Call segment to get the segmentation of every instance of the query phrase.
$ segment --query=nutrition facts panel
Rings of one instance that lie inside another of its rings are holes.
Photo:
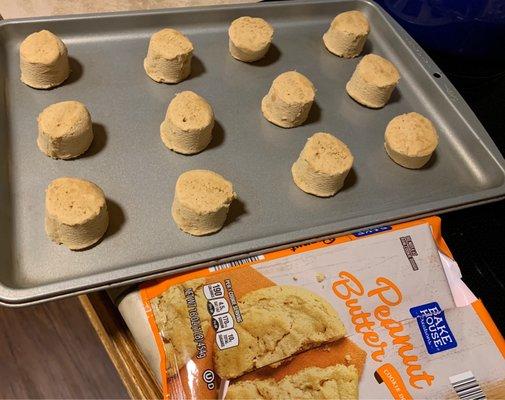
[[[216,332],[216,343],[220,350],[231,348],[237,346],[239,342],[238,334],[234,328],[234,320],[232,316],[228,311],[230,307],[228,302],[224,295],[224,289],[222,284],[218,282],[204,285],[203,291],[207,301],[207,306],[209,314],[212,316],[212,325]]]

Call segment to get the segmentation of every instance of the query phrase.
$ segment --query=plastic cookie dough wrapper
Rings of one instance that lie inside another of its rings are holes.
[[[261,18],[256,18],[245,16],[236,19],[232,22],[228,30],[229,36],[229,50],[232,56],[236,59],[245,62],[254,62],[264,57],[268,51],[272,40],[274,31],[272,27],[268,22]]]
[[[214,126],[214,114],[211,106],[204,98],[191,91],[186,91],[178,93],[168,106],[165,118],[160,127],[160,132],[161,138],[166,147],[176,152],[184,154],[195,154],[200,152],[206,148],[212,139],[212,130]]]
[[[349,96],[359,103],[370,108],[383,108],[389,100],[392,93],[400,79],[400,75],[393,63],[375,54],[368,54],[359,62],[351,78],[346,85],[346,89]]]
[[[52,241],[64,245],[73,251],[87,248],[99,241],[107,230],[109,219],[106,201],[103,191],[93,183],[82,179],[67,177],[63,177],[52,181],[46,190],[45,211],[45,226],[47,235]]]
[[[369,23],[365,15],[359,11],[348,11],[337,15],[333,20],[328,30],[323,36],[323,41],[327,49],[332,53],[340,57],[347,58],[352,58],[358,56],[362,51],[368,35],[370,31]]]
[[[386,128],[385,135],[385,148],[387,153],[392,160],[403,167],[411,169],[418,169],[423,167],[430,159],[438,144],[438,135],[435,128],[429,119],[415,112],[411,112],[397,116],[390,121]]]
[[[322,197],[327,197],[335,195],[343,186],[346,178],[353,165],[353,157],[347,146],[337,138],[328,133],[318,132],[308,139],[299,157],[292,167],[292,176],[295,183],[300,189],[310,194]]]
[[[204,170],[192,170],[182,173],[176,182],[175,193],[172,208],[172,217],[181,230],[192,235],[197,236],[207,235],[219,231],[223,226],[227,216],[230,205],[236,197],[232,184],[220,175],[212,171]]]
[[[144,68],[148,76],[156,82],[165,83],[177,83],[185,79],[190,75],[191,69],[191,62],[193,51],[193,46],[190,40],[177,30],[166,28],[155,33],[151,37],[146,58],[144,60]]]
[[[409,398],[443,398],[456,396],[461,385],[470,382],[476,392],[490,398],[501,398],[505,369],[502,355],[505,350],[505,342],[480,301],[468,296],[468,289],[457,273],[449,282],[441,257],[450,257],[450,251],[441,236],[440,218],[431,217],[390,226],[376,227],[317,242],[269,252],[226,263],[215,264],[142,283],[139,290],[115,295],[116,302],[137,344],[161,383],[165,399],[219,399],[236,397],[237,389],[255,389],[254,399],[277,399],[280,390],[295,398],[324,398],[323,394],[333,391],[331,398]],[[288,356],[301,343],[297,339],[328,335],[326,311],[328,306],[337,314],[347,333],[345,337],[330,341]],[[270,357],[269,364],[226,381],[218,377],[222,371],[236,373],[250,360],[265,360]],[[315,270],[328,276],[322,284],[313,279]],[[234,360],[226,363],[217,362],[216,353],[231,354],[222,358]],[[455,299],[464,288],[466,302],[459,305]],[[359,393],[355,392],[357,378],[354,369],[359,373]],[[175,376],[172,369],[174,359],[178,361]],[[294,284],[291,276],[298,276]],[[239,397],[249,397],[242,392]]]
[[[315,98],[315,89],[311,81],[303,75],[295,71],[288,71],[275,78],[268,93],[263,99],[261,105],[261,109],[265,118],[270,122],[284,128],[292,128],[303,124],[307,118],[311,107]]]
[[[93,140],[93,134],[91,117],[88,110],[82,103],[75,101],[65,101],[50,105],[41,112],[38,117],[38,133],[37,144],[40,150],[49,157],[60,159],[69,159],[77,157],[85,152],[90,146]]]
[[[67,79],[70,73],[67,48],[63,42],[54,34],[47,30],[44,30],[30,34],[21,44],[20,49],[20,57],[21,81],[31,87],[38,89],[47,89],[55,87],[59,85]]]

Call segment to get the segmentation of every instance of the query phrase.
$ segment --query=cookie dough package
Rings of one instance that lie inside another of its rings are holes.
[[[475,399],[505,396],[505,342],[482,304],[463,283],[459,270],[441,236],[439,219],[434,217],[392,226],[385,226],[315,243],[303,245],[176,275],[147,283],[117,298],[118,307],[142,352],[158,377],[166,399],[373,399],[446,398]]]

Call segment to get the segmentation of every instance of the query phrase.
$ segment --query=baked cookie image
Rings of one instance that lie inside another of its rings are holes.
[[[413,169],[418,169],[423,167],[430,159],[438,144],[438,134],[432,122],[421,114],[413,112],[397,116],[390,121],[386,128],[385,135],[385,149],[390,158],[398,164],[406,168]]]
[[[272,286],[247,293],[238,302],[243,321],[235,326],[240,342],[237,346],[221,350],[218,343],[215,344],[214,353],[215,369],[220,377],[226,379],[235,378],[245,373],[279,361],[305,350],[342,338],[346,333],[345,328],[334,308],[324,299],[310,291],[300,287],[290,286]]]
[[[341,141],[329,133],[319,132],[311,136],[307,141],[299,157],[292,167],[292,176],[295,183],[300,189],[307,193],[321,197],[327,197],[335,195],[343,186],[346,178],[352,167],[354,158],[348,147]]]
[[[370,108],[381,108],[385,106],[389,100],[393,91],[400,80],[400,75],[394,64],[380,56],[373,54],[368,54],[361,59],[356,68],[351,78],[346,85],[346,90],[350,97],[360,104]]]
[[[327,32],[323,35],[323,41],[328,51],[340,57],[347,58],[352,58],[358,56],[362,51],[368,35],[370,31],[370,26],[366,17],[362,12],[355,10],[341,13],[336,16],[331,23],[330,27]]]
[[[247,16],[243,16],[234,20],[231,24],[228,31],[229,37],[229,50],[231,55],[236,59],[245,62],[254,62],[264,57],[268,51],[273,37],[274,31],[272,27],[268,22],[261,18],[256,18]]]
[[[261,399],[269,400],[286,399],[322,399],[341,400],[358,399],[359,395],[358,388],[358,382],[359,378],[358,371],[353,365],[346,366],[341,364],[336,365],[323,368],[317,367],[308,367],[292,375],[288,375],[279,381],[273,379],[240,381],[229,385],[225,399],[230,400]]]
[[[219,231],[224,225],[232,201],[236,198],[236,194],[233,189],[233,185],[222,176],[212,171],[204,170],[190,170],[181,174],[176,183],[175,192],[172,208],[172,215],[173,219],[180,229],[185,232],[195,236],[207,235]]]
[[[235,383],[241,381],[273,379],[278,382],[286,376],[295,374],[308,367],[315,367],[324,368],[340,364],[347,366],[352,365],[357,369],[360,376],[363,372],[367,355],[365,351],[348,338],[345,337],[336,341],[324,344],[318,347],[307,350],[292,356],[279,362],[271,364],[243,375],[231,382]]]
[[[213,110],[209,103],[202,97],[191,91],[186,91],[178,93],[170,103],[167,109],[165,118],[160,127],[160,135],[162,140],[166,147],[178,153],[190,155],[198,153],[204,150],[211,141],[214,124],[214,115]]]
[[[20,50],[20,59],[21,81],[32,88],[41,89],[47,89],[55,87],[61,84],[68,78],[70,71],[67,48],[61,39],[48,30],[43,30],[31,34],[21,43]]]
[[[62,244],[72,250],[78,250],[87,248],[99,241],[108,229],[109,218],[105,196],[102,190],[95,184],[83,179],[68,177],[62,177],[52,181],[46,190],[45,207],[45,227],[46,233],[51,240],[57,243]]]
[[[187,298],[186,294],[189,292],[194,292],[195,306],[200,321],[203,335],[205,335],[210,325],[210,315],[207,310],[207,301],[203,293],[202,287],[205,283],[205,279],[201,278],[185,282],[179,285],[172,286],[160,295],[150,301],[155,320],[162,339],[165,350],[167,374],[169,377],[174,375],[192,359],[197,353],[197,349],[189,316]]]
[[[193,45],[189,39],[177,30],[167,28],[154,33],[151,37],[146,58],[144,60],[144,68],[148,76],[155,81],[161,83],[170,83],[172,84],[180,82],[188,77],[191,71],[191,61],[193,53]]]
[[[312,105],[314,101],[316,92],[313,84],[307,77],[295,71],[288,71],[277,76],[274,80],[267,95],[263,99],[261,105],[261,109],[264,116],[268,121],[278,126],[285,128],[292,128],[303,124],[307,118]]]
[[[37,144],[40,150],[48,156],[57,159],[71,159],[79,156],[88,150],[94,138],[90,113],[84,105],[77,101],[65,101],[50,105],[43,110],[39,115],[37,120],[38,124],[38,133]]]

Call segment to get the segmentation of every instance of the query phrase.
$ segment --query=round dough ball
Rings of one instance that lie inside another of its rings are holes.
[[[385,148],[387,153],[392,160],[403,167],[411,169],[417,169],[423,167],[430,159],[438,144],[438,135],[435,128],[429,119],[415,112],[411,112],[397,116],[390,121],[386,128],[385,135]]]
[[[288,71],[275,78],[267,95],[263,98],[261,107],[264,117],[269,121],[274,124],[284,128],[291,128],[301,125],[307,118],[311,107],[315,98],[315,89],[310,80],[303,75],[295,71]]]
[[[54,34],[46,30],[42,30],[31,34],[21,43],[20,50],[20,57],[21,81],[31,87],[38,89],[48,89],[59,85],[67,79],[70,73],[67,49],[64,43]]]
[[[400,78],[400,74],[394,64],[387,60],[375,54],[370,54],[363,57],[357,66],[351,78],[346,85],[347,92],[354,100],[363,105],[372,108],[380,108],[385,106],[389,99]]]
[[[348,147],[340,140],[328,133],[318,132],[309,138],[299,157],[292,167],[292,174],[295,184],[302,190],[310,194],[322,197],[327,197],[335,195],[342,187],[347,176],[353,164],[353,157]]]
[[[94,136],[93,134],[91,117],[86,107],[81,103],[77,101],[65,101],[50,105],[41,112],[38,117],[38,133],[37,144],[40,150],[48,156],[53,158],[62,159],[69,159],[77,157],[85,152],[91,144]]]
[[[187,78],[191,71],[191,62],[193,51],[193,46],[190,40],[177,30],[166,28],[152,35],[150,41],[146,58],[144,60],[144,68],[148,76],[156,82],[167,83],[177,83]]]
[[[109,219],[105,197],[103,191],[93,183],[82,179],[67,177],[63,177],[52,181],[46,190],[45,211],[45,227],[47,235],[52,241],[64,245],[73,250],[84,249],[98,242],[107,230]]]
[[[206,100],[197,94],[191,91],[185,91],[176,95],[168,106],[165,118],[160,127],[160,132],[161,138],[166,147],[176,152],[184,154],[194,154],[200,152],[206,148],[212,139],[212,131],[214,124],[214,114],[211,106]]]
[[[175,189],[175,194],[172,206],[172,215],[174,220],[181,230],[190,234],[197,236],[205,235],[213,233],[221,229],[226,219],[231,202],[236,198],[232,184],[220,175],[214,172],[206,170],[190,170],[180,175],[177,181]]]
[[[231,24],[228,31],[229,35],[229,50],[232,56],[236,59],[245,62],[254,62],[264,57],[268,50],[272,41],[274,31],[272,27],[268,22],[261,18],[256,18],[245,16],[234,20]]]
[[[365,15],[359,11],[348,11],[337,15],[333,20],[328,30],[323,36],[323,41],[327,49],[332,53],[340,57],[347,58],[352,58],[358,56],[362,51],[368,35],[370,31],[369,23]]]

